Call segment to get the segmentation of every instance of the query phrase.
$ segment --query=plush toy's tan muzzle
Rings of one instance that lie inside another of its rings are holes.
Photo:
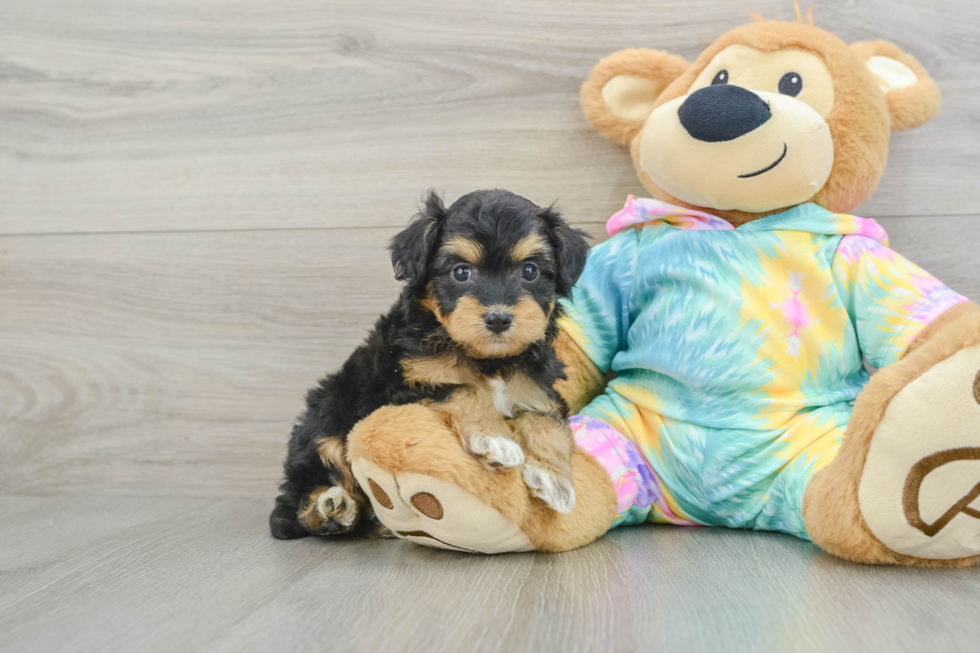
[[[761,212],[805,202],[816,194],[828,180],[834,161],[834,144],[828,125],[818,112],[803,102],[780,94],[749,90],[727,85],[709,87],[666,103],[652,112],[643,129],[639,144],[639,164],[643,171],[659,186],[672,195],[690,204],[722,210]],[[681,120],[685,113],[695,101],[698,105],[695,119]]]

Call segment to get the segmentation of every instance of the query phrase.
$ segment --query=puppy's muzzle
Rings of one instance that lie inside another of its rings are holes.
[[[509,312],[501,311],[492,311],[484,314],[484,322],[487,329],[495,334],[500,334],[508,330],[511,326],[513,322],[513,316]]]

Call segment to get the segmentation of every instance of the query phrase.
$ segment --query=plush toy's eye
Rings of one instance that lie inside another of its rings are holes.
[[[720,70],[714,77],[711,82],[711,85],[723,84],[727,84],[729,81],[729,75],[727,70]]]
[[[521,274],[522,278],[526,281],[533,281],[537,278],[538,274],[538,268],[534,265],[529,263],[523,266]]]
[[[472,275],[472,271],[470,266],[465,264],[459,264],[453,268],[452,275],[455,281],[460,282],[465,282],[470,280]]]
[[[778,89],[781,94],[787,95],[793,97],[797,96],[802,91],[803,82],[802,77],[798,74],[794,72],[788,72],[779,80]]]

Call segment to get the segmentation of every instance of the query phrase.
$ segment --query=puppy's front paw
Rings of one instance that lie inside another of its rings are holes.
[[[540,499],[555,511],[564,514],[569,514],[575,506],[575,495],[572,477],[568,476],[528,463],[523,467],[523,477],[526,484],[531,490],[532,494]]]
[[[317,498],[316,509],[321,518],[335,520],[345,527],[351,526],[357,520],[358,505],[351,495],[343,488],[338,486],[333,486]]]
[[[523,450],[516,442],[504,437],[481,434],[471,434],[464,439],[467,451],[481,462],[485,468],[491,471],[502,471],[522,465],[525,459]]]
[[[356,525],[360,515],[360,503],[343,488],[338,486],[332,486],[312,494],[307,508],[299,514],[299,521],[312,533],[318,535],[331,535],[349,533]]]

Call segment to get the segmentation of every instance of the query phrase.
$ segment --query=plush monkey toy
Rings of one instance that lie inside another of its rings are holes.
[[[383,408],[359,424],[351,434],[348,456],[381,521],[398,535],[421,544],[468,551],[568,550],[599,537],[611,527],[647,521],[780,531],[811,540],[830,553],[858,562],[963,567],[980,559],[980,308],[889,248],[886,233],[876,222],[846,214],[870,197],[885,167],[890,133],[924,125],[939,110],[940,92],[918,61],[885,41],[846,44],[825,31],[803,24],[758,22],[729,31],[691,63],[664,52],[642,49],[621,50],[597,64],[582,89],[582,108],[602,136],[628,147],[639,177],[654,199],[633,199],[607,223],[611,238],[595,248],[566,308],[558,349],[569,376],[558,389],[576,414],[571,421],[578,448],[574,463],[577,504],[570,515],[557,514],[529,496],[518,471],[490,473],[464,453],[456,436],[424,406]]]

